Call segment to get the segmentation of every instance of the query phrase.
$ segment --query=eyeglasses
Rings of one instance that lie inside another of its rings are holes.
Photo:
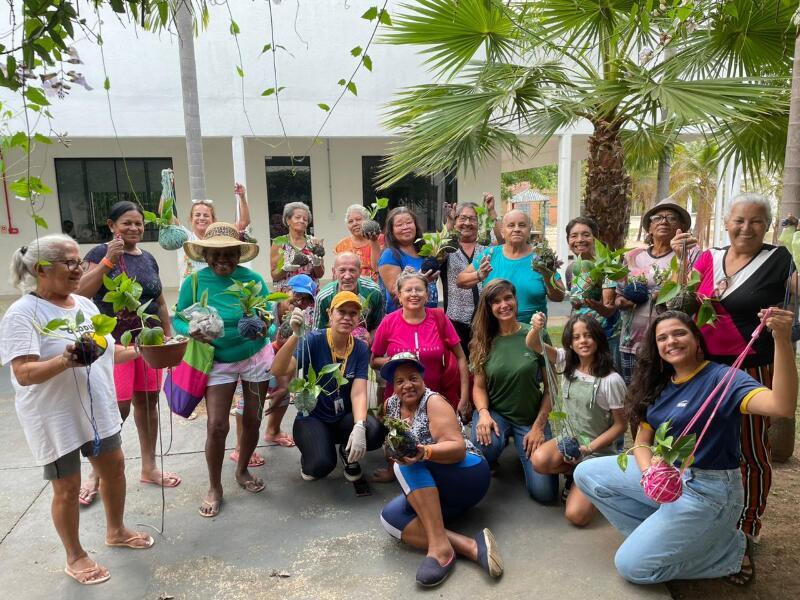
[[[658,224],[664,221],[670,224],[680,223],[679,217],[675,215],[671,214],[659,214],[650,216],[650,223]]]
[[[214,201],[211,199],[192,199],[191,201],[192,205],[200,204],[209,205],[213,205]]]
[[[64,264],[67,268],[69,270],[74,272],[79,270],[85,272],[88,270],[90,262],[87,260],[67,259],[69,260],[57,260],[52,262]]]
[[[477,223],[478,221],[479,220],[475,217],[467,216],[458,216],[456,220],[457,222],[466,223]]]

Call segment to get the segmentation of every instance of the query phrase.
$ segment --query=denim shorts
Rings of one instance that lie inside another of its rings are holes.
[[[93,447],[94,442],[90,441],[61,457],[43,467],[43,475],[45,480],[52,480],[61,479],[79,473],[81,469],[80,455],[87,457],[103,454],[121,448],[121,432],[117,433],[100,440],[100,446],[99,450],[95,455]]]

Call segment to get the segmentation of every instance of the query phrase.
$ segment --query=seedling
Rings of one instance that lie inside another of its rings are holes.
[[[673,257],[671,264],[670,273],[673,278],[663,283],[658,295],[656,305],[662,305],[668,310],[681,311],[694,318],[698,328],[708,324],[714,324],[717,316],[711,299],[700,295],[697,291],[701,282],[701,275],[691,268],[691,273],[687,275],[687,269],[685,257],[679,265],[677,257]],[[677,273],[677,281],[674,279]]]
[[[490,217],[488,209],[484,206],[477,206],[475,209],[478,219],[478,226],[477,243],[484,246],[489,246],[491,243],[491,233],[495,225],[495,219]]]
[[[369,214],[368,219],[362,223],[362,234],[369,239],[377,239],[381,232],[380,225],[375,219],[380,211],[388,207],[389,202],[388,198],[376,198],[376,202],[372,203],[367,210]]]
[[[261,294],[263,287],[261,283],[256,281],[241,282],[235,279],[233,284],[222,293],[234,296],[239,300],[243,315],[238,324],[239,334],[243,337],[254,340],[265,336],[272,316],[268,306],[268,302],[286,300],[289,296],[285,293],[275,292],[265,296]]]
[[[402,420],[386,416],[383,419],[383,424],[388,430],[383,446],[386,456],[391,459],[398,460],[403,458],[415,456],[418,452],[417,441],[410,430],[409,424]]]
[[[457,244],[453,239],[452,232],[443,225],[441,230],[431,233],[424,233],[422,240],[423,244],[419,251],[419,255],[425,258],[420,269],[423,272],[431,271],[435,272],[440,270],[442,264],[448,254],[457,251]]]
[[[625,472],[628,464],[628,455],[637,448],[646,447],[651,450],[655,459],[659,459],[666,465],[673,466],[676,462],[680,461],[680,471],[691,465],[688,459],[692,454],[696,444],[696,434],[681,436],[676,439],[671,435],[667,435],[671,425],[671,421],[666,421],[655,431],[653,446],[640,444],[633,447],[617,456],[618,467]]]
[[[87,324],[84,312],[78,309],[74,319],[60,318],[49,321],[43,328],[35,327],[44,335],[69,341],[73,343],[75,347],[74,353],[79,364],[87,366],[92,363],[104,353],[108,345],[105,336],[112,332],[118,323],[116,318],[101,314],[93,315]]]
[[[537,272],[545,271],[554,274],[563,264],[546,240],[534,244],[534,251],[535,255],[532,261],[532,269]]]
[[[139,332],[137,336],[137,344],[144,346],[162,346],[166,341],[162,327],[148,325],[160,321],[159,317],[146,312],[153,299],[143,304],[140,301],[142,286],[125,273],[121,273],[112,279],[104,274],[103,279],[104,287],[108,290],[102,300],[111,304],[114,312],[118,314],[120,321],[139,326],[127,328],[120,338],[121,345],[130,346],[135,331]]]
[[[159,230],[159,236],[158,241],[160,246],[167,250],[176,250],[182,247],[183,243],[187,241],[188,236],[185,230],[179,226],[174,224],[174,210],[173,212],[174,200],[171,196],[164,200],[160,216],[150,211],[144,210],[144,219],[146,224],[153,224],[157,226]]]
[[[329,375],[338,386],[346,385],[347,381],[342,374],[340,368],[340,363],[332,363],[321,368],[317,373],[313,367],[308,364],[306,378],[294,378],[289,384],[289,392],[295,394],[294,402],[296,409],[306,416],[316,407],[318,397],[324,391],[326,391],[324,386],[321,382],[322,378]]]

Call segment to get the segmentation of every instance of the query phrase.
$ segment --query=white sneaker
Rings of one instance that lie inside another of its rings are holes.
[[[301,478],[305,481],[313,481],[317,479],[317,478],[310,475],[305,474],[302,470],[302,467],[300,471]]]

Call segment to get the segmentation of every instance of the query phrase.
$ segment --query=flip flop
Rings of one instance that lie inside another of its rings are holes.
[[[154,538],[147,534],[141,533],[137,533],[123,541],[115,542],[105,542],[106,546],[113,547],[125,547],[133,549],[150,549],[154,544]],[[135,541],[144,541],[145,545],[136,545]]]
[[[251,493],[258,493],[264,490],[266,486],[263,480],[257,477],[253,477],[255,478],[242,482],[237,481],[240,487]]]
[[[289,434],[284,432],[280,432],[279,434],[271,438],[266,435],[264,437],[267,446],[276,446],[289,448],[290,447],[294,447],[296,445],[293,439]]]
[[[67,565],[64,569],[65,574],[66,574],[82,585],[93,585],[102,583],[108,581],[111,577],[110,573],[102,567],[97,562],[93,561],[93,566],[80,570],[73,570]],[[101,575],[96,578],[88,578],[89,575],[93,573],[101,573],[105,570],[105,575]],[[83,578],[80,576],[86,576],[88,577]]]
[[[248,468],[260,467],[265,465],[266,461],[260,454],[254,452],[251,456],[248,464]],[[237,463],[239,459],[239,453],[235,450],[229,455],[229,459]]]
[[[161,482],[140,477],[140,483],[150,484],[167,488],[173,488],[178,486],[182,482],[181,478],[178,474],[170,472],[163,472],[161,478]]]
[[[80,505],[85,506],[90,506],[96,498],[99,492],[100,491],[96,488],[93,490],[88,490],[87,488],[81,487],[79,491],[79,501]]]
[[[201,506],[198,510],[199,514],[203,517],[208,518],[212,518],[217,516],[220,512],[221,500],[211,501],[204,500]],[[204,507],[205,508],[211,509],[207,512],[203,512]]]

